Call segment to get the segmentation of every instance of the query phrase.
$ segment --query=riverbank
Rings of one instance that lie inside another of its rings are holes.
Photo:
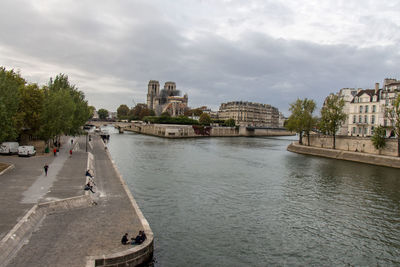
[[[74,139],[73,154],[69,157],[70,142],[65,142],[58,156],[24,158],[14,157],[7,157],[7,161],[13,162],[16,167],[2,175],[0,191],[1,199],[0,209],[2,220],[0,224],[1,241],[0,246],[0,254],[5,260],[1,262],[0,266],[116,266],[120,264],[139,265],[152,260],[153,251],[153,233],[122,178],[119,174],[100,138],[94,136],[89,144],[89,154],[85,152],[86,142],[84,137]],[[126,232],[132,237],[136,236],[139,230],[145,230],[147,239],[143,244],[136,246],[125,246],[120,243],[121,236]],[[82,189],[86,181],[85,174],[86,168],[91,168],[94,174],[94,194]],[[50,166],[48,176],[44,176],[43,167],[45,163]]]
[[[284,129],[279,128],[257,127],[245,127],[241,126],[233,127],[209,126],[195,125],[181,125],[159,124],[155,124],[137,123],[124,128],[124,130],[142,134],[166,138],[188,138],[211,137],[241,137],[264,136],[289,136],[294,134]]]
[[[287,148],[288,151],[303,154],[323,157],[335,159],[352,161],[357,162],[375,165],[396,168],[400,168],[400,158],[391,156],[378,155],[359,152],[353,152],[341,150],[326,148],[321,148],[303,145],[299,145],[298,143],[291,143]]]

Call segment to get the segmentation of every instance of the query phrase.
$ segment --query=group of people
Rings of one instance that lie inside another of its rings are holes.
[[[130,245],[139,245],[143,243],[146,239],[146,235],[144,231],[139,231],[138,235],[134,238],[132,237],[130,242],[128,238],[128,233],[124,233],[126,234],[122,236],[121,242],[124,245],[132,244]]]
[[[90,170],[87,170],[85,176],[85,177],[89,177],[87,184],[85,184],[84,189],[85,191],[89,190],[93,193],[96,193],[93,191],[93,187],[95,184],[93,180],[93,176],[90,172]]]

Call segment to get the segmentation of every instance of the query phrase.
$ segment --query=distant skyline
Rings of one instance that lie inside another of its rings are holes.
[[[175,81],[180,92],[189,94],[189,107],[208,106],[216,111],[221,103],[238,100],[271,104],[288,116],[288,105],[300,97],[314,99],[320,109],[325,96],[344,87],[373,88],[376,81],[382,85],[384,77],[400,78],[400,2],[384,0],[357,1],[353,0],[320,1],[288,0],[211,0],[139,1],[34,1],[4,0],[0,3],[0,65],[9,69],[20,70],[23,77],[40,85],[47,83],[49,78],[61,73],[67,74],[71,82],[84,92],[90,105],[114,111],[122,104],[145,103],[148,80],[158,80],[162,86],[167,81]]]

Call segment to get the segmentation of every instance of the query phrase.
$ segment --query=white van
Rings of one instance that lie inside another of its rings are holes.
[[[0,154],[17,154],[18,152],[19,143],[17,142],[3,142],[0,147]]]
[[[34,146],[19,146],[18,149],[18,155],[21,156],[34,156],[36,154],[36,150],[35,150]]]

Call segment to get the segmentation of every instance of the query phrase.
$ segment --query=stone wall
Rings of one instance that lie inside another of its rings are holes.
[[[346,151],[358,152],[362,152],[371,154],[391,156],[397,156],[397,139],[386,139],[386,146],[380,151],[375,148],[372,142],[370,137],[363,137],[341,136],[336,136],[336,149]],[[317,135],[310,135],[310,146],[314,147],[323,148],[333,148],[333,136]],[[307,137],[303,137],[303,143],[308,146],[308,141]]]
[[[288,146],[287,150],[296,153],[317,156],[335,159],[352,161],[357,162],[395,168],[400,168],[400,157],[395,157],[379,155],[370,154],[358,152],[353,152],[333,149],[325,148],[312,147],[312,146],[299,145],[298,143],[293,143]]]
[[[245,128],[247,127],[212,127],[204,126],[205,132],[199,131],[195,131],[192,125],[177,125],[155,124],[133,124],[129,127],[123,129],[127,131],[132,131],[138,133],[150,135],[169,138],[178,138],[201,137],[207,136],[214,137],[226,137],[249,136],[282,136],[293,135],[292,133],[283,129],[257,129],[250,131]]]

